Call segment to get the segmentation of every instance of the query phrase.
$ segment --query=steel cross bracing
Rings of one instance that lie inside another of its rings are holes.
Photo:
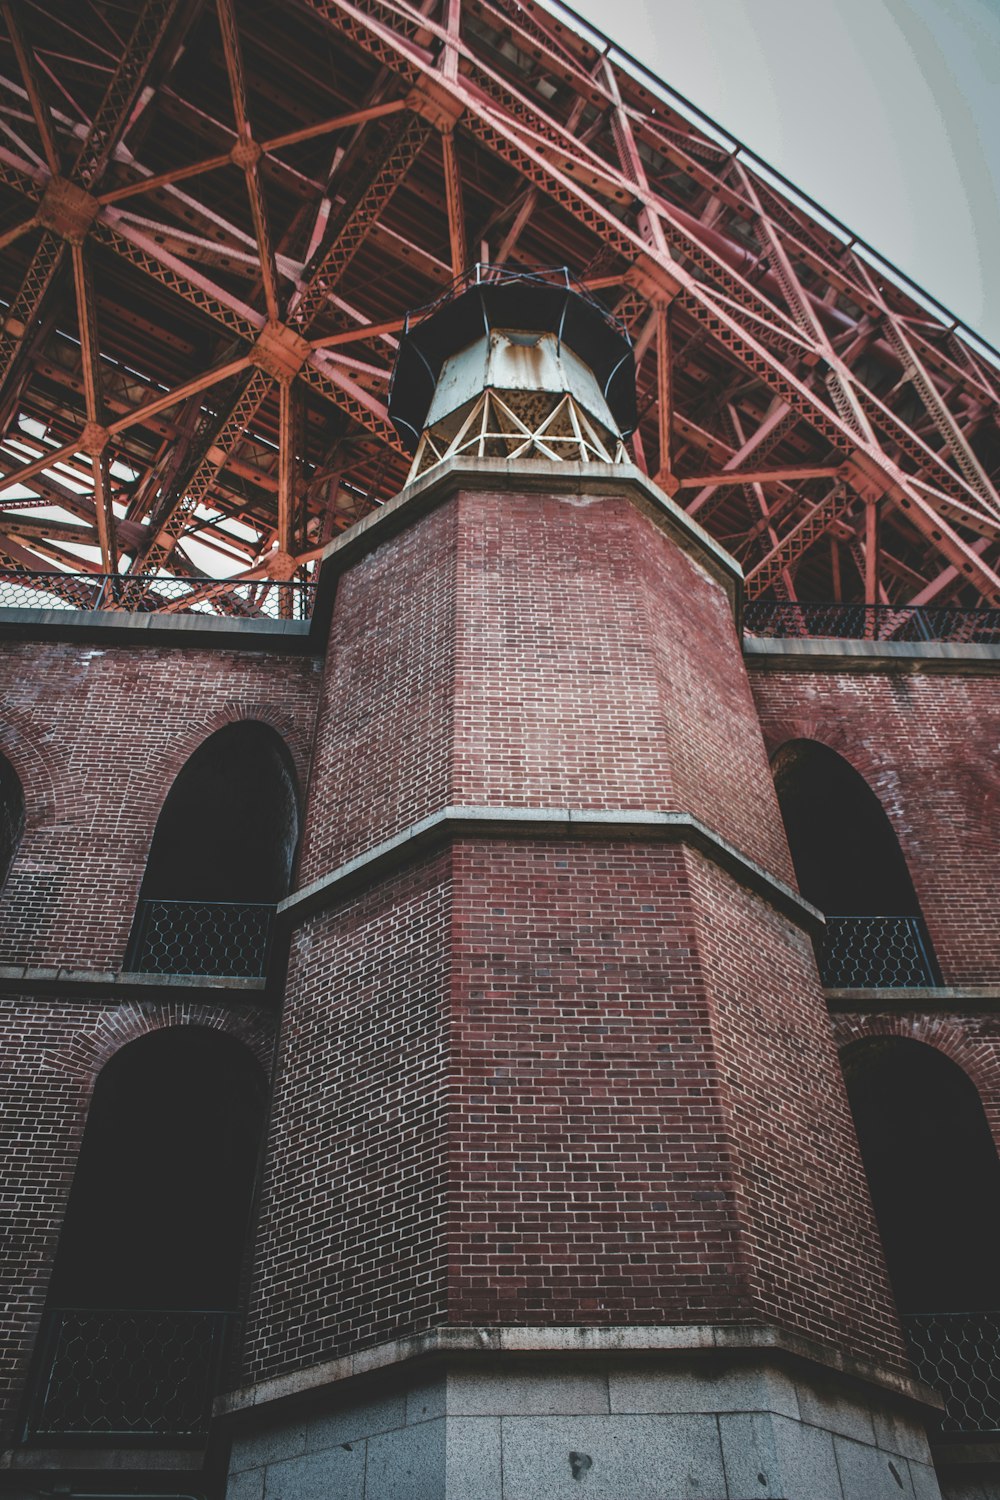
[[[586,31],[532,0],[296,0],[278,7],[224,0],[0,0],[0,566],[17,569],[288,578],[305,576],[325,542],[398,490],[409,467],[384,404],[397,335],[406,311],[429,301],[471,262],[567,266],[627,325],[634,339],[640,425],[630,445],[634,460],[741,560],[750,597],[900,604],[1000,604],[1000,369],[984,346],[677,100]]]

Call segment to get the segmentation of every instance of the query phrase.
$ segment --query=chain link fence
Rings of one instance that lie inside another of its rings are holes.
[[[265,977],[275,915],[275,904],[207,902],[176,900],[144,899],[139,902],[126,968],[133,972],[171,976],[194,976],[257,979]]]
[[[947,1402],[938,1429],[943,1433],[1000,1437],[1000,1312],[976,1312],[957,1314],[913,1314],[903,1316],[902,1323],[910,1346],[911,1356],[919,1377],[942,1394]]]
[[[313,582],[262,579],[218,581],[172,577],[78,574],[50,572],[21,572],[0,570],[0,608],[97,611],[127,613],[194,614],[227,618],[308,620],[312,615],[316,586]]]
[[[26,1425],[26,1438],[144,1438],[197,1439],[207,1434],[213,1398],[220,1379],[227,1338],[235,1315],[213,1311],[50,1309],[44,1320],[40,1338],[40,1358]]]
[[[824,985],[829,988],[888,988],[933,987],[937,979],[922,918],[910,916],[838,916],[828,916],[819,951],[819,965]]]
[[[758,599],[747,601],[744,612],[744,633],[751,636],[775,638],[824,638],[903,642],[944,642],[1000,645],[1000,608],[927,607],[824,603],[804,603]]]

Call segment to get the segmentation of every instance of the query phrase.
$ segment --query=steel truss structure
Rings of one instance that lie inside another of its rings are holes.
[[[1000,370],[981,346],[704,121],[581,27],[529,0],[283,0],[3,0],[0,66],[0,565],[13,570],[299,578],[329,539],[402,486],[410,463],[386,415],[387,382],[404,313],[429,301],[471,262],[568,267],[626,324],[634,339],[641,421],[631,445],[635,461],[740,558],[750,597],[922,606],[1000,604]]]

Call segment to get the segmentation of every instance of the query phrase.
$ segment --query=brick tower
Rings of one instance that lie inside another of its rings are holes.
[[[281,907],[291,944],[240,1384],[222,1403],[233,1433],[233,1496],[262,1482],[288,1500],[316,1492],[502,1500],[546,1495],[868,1498],[904,1481],[908,1457],[934,1495],[921,1421],[934,1402],[907,1365],[812,952],[819,913],[799,896],[738,636],[739,570],[716,543],[620,454],[631,398],[610,383],[628,341],[566,277],[477,272],[405,331],[390,409],[417,446],[413,477],[397,498],[330,548],[323,568],[333,598],[297,889]],[[889,1438],[877,1449],[844,1436],[874,1425]]]

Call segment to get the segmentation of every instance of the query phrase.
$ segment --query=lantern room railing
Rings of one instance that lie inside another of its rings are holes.
[[[58,1308],[49,1310],[43,1320],[34,1380],[29,1396],[24,1435],[26,1441],[84,1439],[112,1441],[154,1439],[188,1443],[207,1435],[213,1397],[219,1387],[227,1344],[235,1316],[230,1312],[175,1310],[119,1310]]]
[[[273,903],[236,903],[149,898],[139,902],[125,969],[132,972],[165,976],[258,979],[265,978],[276,908]]]

